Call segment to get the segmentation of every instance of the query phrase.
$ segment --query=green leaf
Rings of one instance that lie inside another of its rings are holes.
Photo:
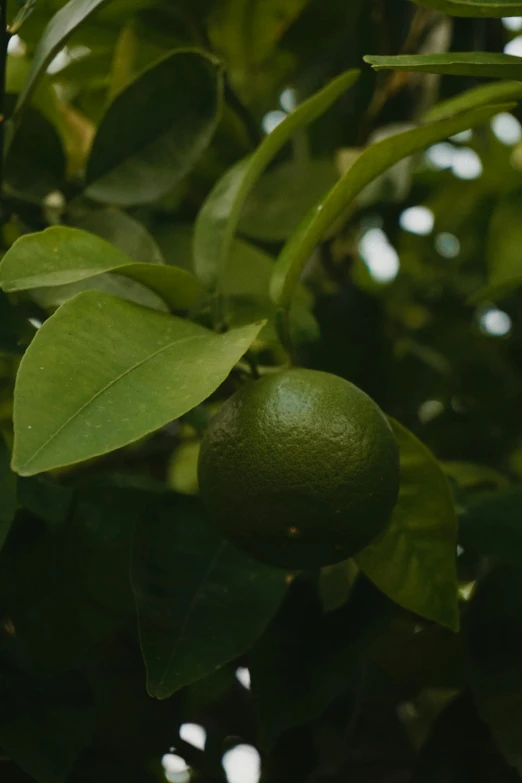
[[[456,631],[459,625],[456,567],[457,524],[451,491],[447,480],[439,465],[428,449],[400,424],[392,421],[393,430],[400,446],[401,464],[401,481],[399,498],[387,530],[379,539],[360,553],[356,559],[361,568],[377,587],[402,607]]]
[[[179,268],[159,264],[133,263],[129,257],[115,246],[92,234],[79,229],[56,226],[37,233],[25,235],[18,239],[6,254],[0,265],[0,284],[4,290],[9,292],[63,286],[96,277],[107,272],[114,271],[150,288],[174,310],[188,309],[201,297],[203,290],[196,278],[188,272]]]
[[[209,285],[214,285],[225,278],[227,264],[234,235],[237,229],[246,200],[254,186],[281,148],[297,130],[303,128],[321,115],[357,80],[359,71],[351,70],[333,80],[322,90],[307,100],[283,121],[264,140],[253,155],[241,161],[228,171],[223,176],[216,184],[201,208],[196,221],[194,243],[194,265],[196,273],[203,282]]]
[[[250,559],[222,540],[203,515],[198,501],[173,496],[154,515],[149,513],[136,527],[131,570],[131,577],[138,611],[141,643],[147,670],[147,687],[150,695],[161,699],[167,698],[184,686],[200,679],[243,653],[251,647],[264,630],[280,604],[287,588],[287,574]]]
[[[447,100],[441,102],[432,107],[423,118],[425,122],[432,122],[448,118],[464,111],[468,111],[477,107],[506,101],[522,99],[522,83],[514,81],[501,81],[486,84],[475,87]]]
[[[440,12],[459,17],[497,17],[522,16],[522,2],[513,2],[513,0],[412,0],[418,4],[425,7],[434,9]]]
[[[370,63],[375,71],[386,70],[432,73],[436,74],[464,76],[482,78],[492,78],[522,80],[522,58],[516,56],[500,53],[472,52],[456,53],[452,52],[439,54],[386,56],[368,56],[364,57],[365,62]]]
[[[195,50],[178,50],[167,55],[142,73],[125,89],[119,93],[104,115],[94,141],[86,169],[87,196],[106,203],[125,205],[151,202],[164,195],[191,170],[211,140],[218,122],[221,108],[222,76],[219,64],[215,59]]]
[[[464,630],[469,658],[469,679],[473,695],[480,717],[487,723],[496,742],[505,759],[522,775],[522,671],[520,664],[522,653],[522,571],[519,566],[503,565],[494,570],[480,583],[464,617]]]
[[[15,440],[12,466],[21,475],[30,475],[104,454],[126,445],[156,430],[182,415],[206,399],[224,380],[258,334],[263,324],[254,324],[219,336],[191,322],[151,310],[97,292],[84,292],[63,305],[39,330],[21,362],[16,382],[14,412]]]
[[[522,564],[522,488],[515,487],[494,492],[482,492],[469,497],[465,508],[459,518],[459,540],[464,549],[482,555],[499,558],[508,562]]]
[[[487,121],[500,111],[505,109],[506,105],[496,105],[476,109],[446,120],[423,126],[389,137],[372,145],[359,156],[348,171],[322,201],[311,210],[285,245],[275,265],[271,283],[271,295],[275,304],[284,309],[289,307],[294,291],[306,263],[326,232],[367,185],[397,162],[444,138]],[[513,108],[510,103],[506,108]]]
[[[85,230],[98,236],[114,245],[128,255],[131,260],[136,262],[161,264],[165,262],[163,255],[155,240],[142,223],[120,210],[110,209],[93,211],[75,219],[75,227]]]
[[[302,218],[317,201],[325,195],[338,179],[336,168],[331,160],[312,160],[303,165],[293,161],[284,163],[265,174],[254,189],[247,201],[239,225],[239,233],[264,242],[276,242],[284,240],[294,231]]]
[[[296,581],[280,611],[251,653],[248,662],[252,678],[252,691],[261,729],[263,743],[270,747],[288,729],[310,721],[323,713],[334,700],[341,698],[350,685],[354,685],[361,673],[360,664],[369,645],[388,622],[390,605],[365,577],[358,579],[348,602],[338,610],[324,614],[321,610],[321,602],[312,585]]]
[[[16,110],[19,111],[27,102],[36,85],[38,78],[45,73],[47,67],[55,55],[64,44],[68,37],[77,29],[80,24],[110,0],[71,0],[51,18],[41,37],[33,57],[32,64],[23,89],[19,95]]]
[[[91,695],[87,685],[78,674],[73,673],[49,679],[28,678],[26,673],[11,674],[2,672],[3,694],[3,704],[10,706],[3,710],[0,720],[0,742],[4,754],[13,759],[19,767],[40,783],[64,783],[68,780],[75,762],[81,752],[91,744],[94,725],[94,712]]]
[[[0,434],[0,549],[2,548],[6,540],[12,525],[17,507],[17,486],[15,474],[11,471],[10,464],[11,456],[4,439]]]

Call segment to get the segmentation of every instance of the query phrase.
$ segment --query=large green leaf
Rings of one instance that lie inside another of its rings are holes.
[[[457,116],[388,137],[372,145],[359,156],[347,172],[325,198],[311,210],[285,245],[275,265],[271,283],[271,295],[274,302],[281,308],[287,309],[290,304],[294,291],[306,263],[325,233],[369,183],[399,161],[436,142],[454,134],[485,122],[507,106],[495,105],[475,109]]]
[[[44,73],[49,63],[68,38],[84,20],[110,0],[71,0],[54,15],[47,25],[35,51],[30,70],[23,89],[18,97],[17,110],[20,110],[29,98],[36,85],[39,76]]]
[[[513,2],[513,0],[412,0],[418,4],[451,15],[461,17],[497,17],[518,16],[522,16],[522,2]]]
[[[383,535],[356,557],[358,564],[371,580],[394,601],[405,608],[431,620],[436,621],[456,631],[459,625],[457,580],[456,573],[457,522],[449,483],[437,462],[427,448],[402,426],[392,421],[393,430],[400,446],[401,466],[401,481],[398,501],[388,528]]]
[[[14,412],[15,439],[13,467],[20,475],[29,475],[104,454],[135,441],[177,418],[206,399],[224,380],[259,332],[262,324],[251,325],[222,335],[217,335],[191,322],[151,310],[97,292],[86,292],[65,303],[40,329],[23,358],[16,381]]]
[[[386,56],[379,56],[369,55],[363,59],[377,71],[386,70],[417,72],[485,78],[513,79],[518,80],[522,79],[522,58],[516,56],[500,53],[470,52],[458,53],[452,52],[439,54]]]
[[[16,477],[10,468],[10,453],[4,439],[0,434],[0,549],[2,548],[9,533],[15,514],[17,506],[17,490]]]
[[[470,661],[469,677],[474,699],[481,717],[488,725],[505,759],[522,775],[522,670],[520,663],[522,652],[522,571],[520,566],[504,565],[496,568],[480,583],[464,618],[464,629]]]
[[[194,262],[196,274],[208,285],[214,285],[225,277],[227,263],[233,239],[247,198],[257,181],[281,148],[297,130],[301,129],[323,114],[343,92],[347,90],[358,78],[358,71],[351,70],[345,73],[335,79],[322,90],[303,103],[267,136],[253,155],[241,161],[228,171],[223,176],[216,184],[204,203],[196,220],[194,243]]]
[[[236,658],[250,648],[264,630],[280,604],[287,587],[287,574],[250,559],[222,540],[214,528],[206,521],[198,501],[172,496],[153,514],[148,513],[136,527],[131,575],[138,611],[141,643],[148,674],[148,690],[151,695],[161,699],[168,697],[185,685],[200,679],[224,664]]]
[[[14,243],[0,264],[0,284],[4,290],[10,292],[68,285],[114,271],[148,287],[157,294],[174,310],[189,309],[204,292],[197,279],[188,272],[179,268],[161,264],[133,263],[129,257],[115,246],[88,232],[78,229],[56,226],[34,234],[24,235]]]
[[[125,89],[119,93],[104,115],[94,141],[86,171],[87,194],[92,198],[103,202],[124,205],[151,202],[165,194],[190,171],[209,143],[217,125],[221,108],[222,77],[219,63],[209,56],[194,50],[179,50],[169,54],[142,73]]]

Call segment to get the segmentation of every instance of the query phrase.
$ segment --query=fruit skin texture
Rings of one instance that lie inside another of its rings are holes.
[[[400,478],[399,449],[388,421],[373,400],[348,381],[328,373],[302,369],[291,369],[247,384],[226,402],[211,422],[202,442],[198,467],[200,491],[210,515],[225,537],[249,555],[275,566],[295,569],[319,567],[337,562],[355,554],[374,540],[386,527],[397,499]]]

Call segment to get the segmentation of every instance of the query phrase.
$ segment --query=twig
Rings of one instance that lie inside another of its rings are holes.
[[[409,85],[411,78],[411,73],[397,71],[390,74],[382,74],[380,82],[377,87],[362,123],[362,129],[360,135],[362,143],[369,135],[377,118],[384,108],[387,102]],[[426,30],[429,26],[433,17],[433,12],[426,9],[417,9],[412,20],[406,39],[400,50],[400,54],[414,53],[418,47]]]
[[[0,0],[0,34],[1,38],[0,47],[0,201],[3,211],[4,203],[3,195],[5,168],[5,128],[6,120],[5,116],[6,108],[6,79],[7,51],[9,42],[11,35],[8,29],[7,22],[7,0]]]
[[[231,85],[227,77],[225,75],[224,88],[224,95],[227,102],[241,120],[247,133],[250,142],[254,148],[258,146],[261,140],[261,132],[249,110],[243,103]]]

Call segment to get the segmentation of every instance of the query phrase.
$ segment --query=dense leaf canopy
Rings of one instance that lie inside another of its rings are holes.
[[[497,0],[0,0],[0,332],[0,783],[225,783],[512,783],[522,776],[522,112],[522,1]],[[269,567],[223,540],[198,495],[197,465],[200,443],[213,415],[242,385],[292,366],[321,370],[346,378],[372,397],[388,417],[400,450],[400,493],[386,531],[351,559],[312,571]]]

